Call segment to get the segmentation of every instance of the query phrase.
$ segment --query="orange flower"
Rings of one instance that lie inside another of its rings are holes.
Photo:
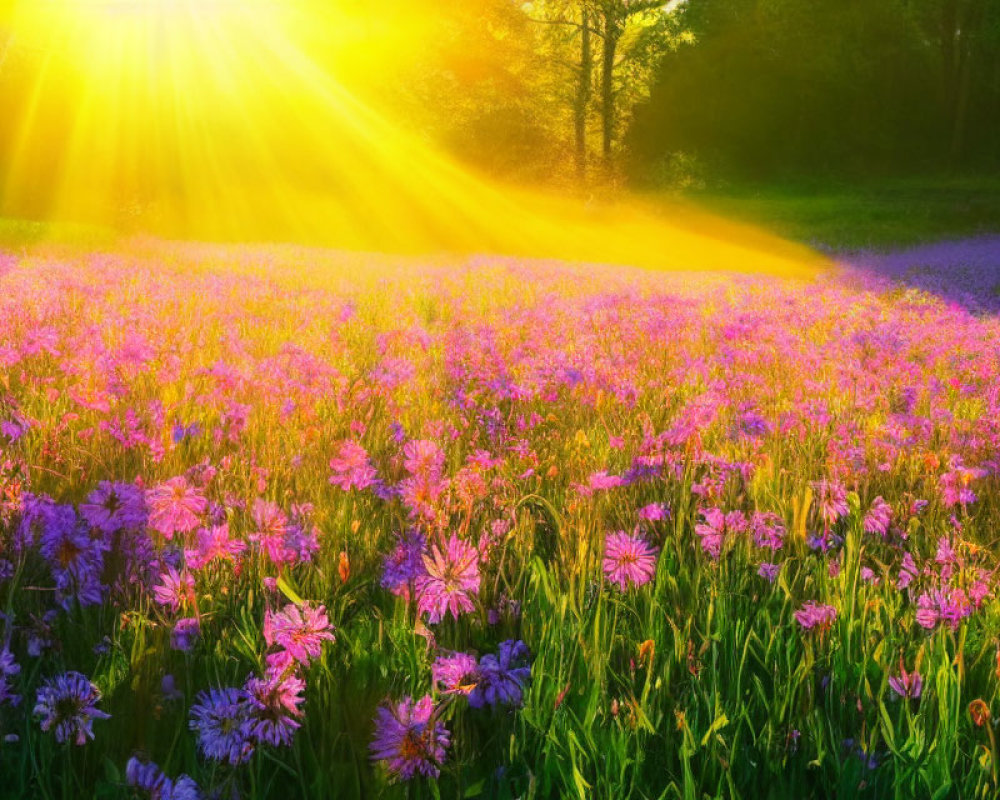
[[[982,727],[986,722],[990,720],[991,715],[988,705],[981,699],[976,699],[970,703],[968,708],[970,716],[974,724],[978,727]]]
[[[346,583],[350,575],[350,563],[346,551],[341,551],[339,555],[338,571],[341,581]]]
[[[647,639],[638,646],[638,653],[640,664],[651,664],[655,655],[655,641],[652,639]]]

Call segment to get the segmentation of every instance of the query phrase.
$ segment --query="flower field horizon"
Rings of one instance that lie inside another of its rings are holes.
[[[996,723],[1000,678],[997,525],[1000,520],[1000,333],[996,238],[893,254],[855,254],[838,268],[797,276],[673,272],[497,257],[409,258],[306,249],[145,243],[101,250],[31,248],[0,255],[0,797],[203,798],[453,797],[544,798],[993,798],[1000,792]]]

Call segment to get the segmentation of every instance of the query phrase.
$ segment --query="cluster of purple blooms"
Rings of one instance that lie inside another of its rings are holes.
[[[289,604],[279,611],[265,613],[264,639],[272,651],[266,657],[266,667],[263,677],[251,675],[242,687],[214,688],[200,693],[190,711],[190,728],[197,733],[200,750],[206,758],[234,765],[248,761],[258,745],[289,746],[300,724],[305,687],[304,672],[321,655],[323,643],[334,638],[324,607]]]
[[[397,703],[386,703],[377,710],[374,736],[370,746],[372,759],[383,763],[391,776],[398,779],[408,780],[418,775],[438,777],[452,737],[440,718],[444,705],[436,705],[429,693],[418,700],[406,697]],[[432,682],[444,696],[465,696],[472,708],[522,705],[524,690],[531,678],[530,653],[523,641],[507,640],[500,643],[495,654],[486,654],[478,660],[471,654],[460,652],[440,655],[432,666]]]

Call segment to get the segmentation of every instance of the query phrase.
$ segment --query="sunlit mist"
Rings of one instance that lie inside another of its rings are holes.
[[[681,207],[669,208],[514,188],[500,176],[483,176],[463,167],[415,131],[384,90],[398,67],[412,68],[433,35],[433,4],[392,3],[366,12],[347,2],[244,0],[32,0],[7,4],[0,19],[0,94],[6,113],[0,128],[0,214],[48,220],[68,220],[180,238],[244,241],[298,241],[355,249],[401,252],[488,252],[653,266],[791,273],[820,263],[815,254],[759,232]]]

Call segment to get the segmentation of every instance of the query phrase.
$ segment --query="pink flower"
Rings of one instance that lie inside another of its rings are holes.
[[[815,628],[826,630],[830,628],[837,618],[837,610],[834,606],[812,603],[805,603],[802,608],[794,613],[795,618],[802,628],[809,630]]]
[[[320,656],[323,642],[335,640],[324,606],[313,608],[307,603],[301,607],[288,603],[281,612],[266,612],[263,632],[267,645],[279,645],[293,658],[301,664],[308,665],[310,661]]]
[[[160,574],[160,581],[153,589],[154,598],[158,604],[169,607],[174,612],[178,611],[181,606],[193,603],[195,586],[193,577],[188,572],[180,573],[173,567],[168,567],[166,572]]]
[[[207,500],[194,487],[190,486],[184,476],[177,476],[147,491],[146,500],[149,507],[149,526],[160,533],[167,539],[172,539],[175,533],[188,533],[200,525],[200,517],[207,509]]]
[[[340,444],[338,456],[330,460],[330,467],[334,474],[329,479],[330,483],[348,492],[352,487],[363,491],[376,481],[377,473],[370,461],[367,451],[359,444],[352,440],[345,440]]]
[[[456,620],[461,613],[474,610],[473,596],[479,593],[480,577],[478,561],[478,549],[452,535],[444,552],[435,544],[431,549],[431,554],[422,556],[426,574],[417,577],[416,584],[418,614],[427,614],[429,623],[439,622],[449,611]]]
[[[645,541],[642,537],[630,535],[622,531],[607,534],[603,562],[603,570],[607,580],[624,591],[632,585],[641,586],[649,582],[655,573],[658,549]]]

